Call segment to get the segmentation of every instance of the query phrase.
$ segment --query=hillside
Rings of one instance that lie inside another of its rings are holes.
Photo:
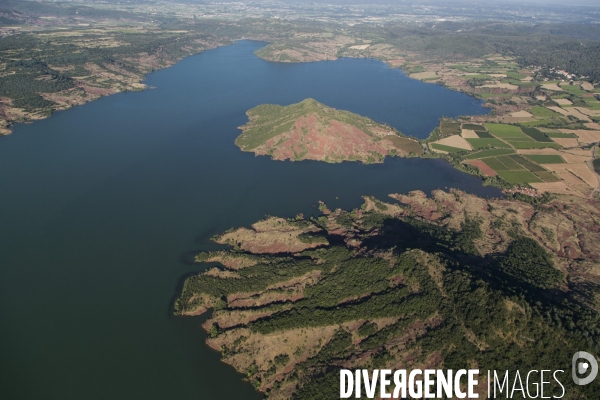
[[[317,160],[329,162],[358,161],[365,163],[382,162],[385,156],[407,156],[411,154],[418,155],[424,153],[418,141],[404,137],[399,132],[388,126],[350,112],[327,107],[313,99],[306,99],[299,103],[286,106],[265,104],[254,108],[248,111],[249,122],[240,128],[243,132],[234,142],[244,151],[251,151],[258,155],[268,155],[277,160]]]
[[[222,353],[223,360],[245,374],[257,389],[276,399],[318,399],[339,397],[339,368],[470,368],[506,370],[567,369],[573,352],[584,349],[598,355],[600,335],[597,298],[600,279],[600,208],[598,202],[574,197],[553,199],[547,196],[533,204],[504,199],[484,199],[455,190],[433,192],[431,198],[418,191],[406,195],[394,194],[389,204],[368,196],[360,209],[331,211],[321,204],[322,217],[306,220],[300,216],[293,219],[270,218],[249,228],[234,229],[214,239],[234,246],[234,250],[203,253],[196,258],[200,262],[218,262],[222,265],[187,279],[174,308],[178,315],[199,315],[213,307],[214,312],[203,326],[210,332],[209,345]],[[568,398],[595,398],[590,387],[574,387],[569,375],[562,378]],[[262,236],[268,241],[274,234],[285,238],[286,246],[258,246]],[[480,393],[484,393],[487,383],[483,374],[480,381]]]

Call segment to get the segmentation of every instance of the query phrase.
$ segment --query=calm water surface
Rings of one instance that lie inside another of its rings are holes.
[[[32,124],[16,126],[13,135],[0,139],[0,399],[257,399],[261,397],[231,367],[219,362],[219,355],[206,347],[200,318],[172,318],[171,303],[183,276],[201,269],[187,262],[193,253],[210,246],[207,238],[232,226],[247,225],[267,215],[315,214],[318,199],[343,208],[359,206],[361,194],[385,197],[388,193],[454,187],[483,195],[499,195],[499,190],[482,187],[479,179],[461,173],[439,160],[391,159],[380,165],[345,163],[334,165],[316,162],[278,162],[239,151],[234,145],[238,127],[246,122],[245,110],[262,103],[292,104],[310,96],[330,106],[353,111],[390,124],[407,134],[425,138],[441,117],[486,113],[479,101],[441,87],[408,79],[399,70],[390,70],[382,62],[360,59],[290,65],[264,62],[252,54],[262,43],[246,41],[185,59],[174,67],[151,74],[146,82],[156,89],[111,96]]]

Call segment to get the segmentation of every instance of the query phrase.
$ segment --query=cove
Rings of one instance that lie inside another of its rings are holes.
[[[390,158],[384,164],[366,165],[355,163],[281,162],[241,152],[233,143],[246,119],[245,111],[261,103],[291,104],[310,97],[332,107],[348,110],[392,125],[405,134],[425,138],[441,117],[486,113],[478,100],[442,87],[413,80],[377,61],[365,59],[341,59],[336,61],[301,64],[284,64],[262,61],[252,53],[265,43],[243,41],[231,46],[219,48],[185,59],[173,67],[150,74],[146,82],[156,89],[115,95],[57,114],[46,120],[16,126],[12,135],[0,139],[0,389],[4,399],[258,399],[260,395],[206,346],[200,318],[173,318],[171,304],[183,277],[202,268],[188,263],[191,254],[212,248],[208,238],[233,226],[248,225],[268,215],[316,214],[318,199],[333,207],[350,208],[360,206],[362,194],[384,198],[388,193],[454,187],[484,196],[500,196],[500,190],[482,186],[480,179],[459,172],[444,161]]]

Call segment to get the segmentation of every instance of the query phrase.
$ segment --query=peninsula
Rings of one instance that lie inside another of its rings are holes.
[[[258,155],[268,155],[277,160],[316,160],[329,162],[358,161],[365,163],[382,162],[385,156],[413,156],[423,154],[423,149],[417,140],[406,137],[392,127],[374,121],[368,118],[346,111],[334,109],[309,98],[299,103],[286,106],[266,104],[258,106],[248,111],[249,122],[240,128],[243,132],[234,142],[244,151],[251,151]]]
[[[269,218],[248,228],[233,229],[213,240],[235,246],[230,250],[201,253],[196,261],[221,264],[187,279],[174,308],[177,315],[199,315],[215,309],[203,326],[211,333],[207,344],[222,353],[223,360],[245,374],[258,390],[268,394],[270,399],[312,399],[335,398],[339,392],[339,368],[415,368],[450,369],[470,368],[506,370],[516,365],[524,371],[543,365],[549,369],[559,369],[579,347],[593,346],[598,333],[597,297],[593,293],[600,280],[599,266],[600,256],[600,208],[597,200],[563,196],[556,198],[548,196],[534,204],[508,199],[485,199],[456,190],[436,191],[429,197],[421,191],[391,195],[390,203],[366,196],[362,207],[351,211],[330,210],[322,202],[319,218]],[[564,379],[569,399],[593,398],[590,387],[575,387],[570,379]],[[484,394],[488,383],[482,376],[478,393]],[[547,388],[560,394],[560,387]]]

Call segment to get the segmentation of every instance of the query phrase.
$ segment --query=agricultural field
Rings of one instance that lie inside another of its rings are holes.
[[[495,122],[487,122],[480,124],[466,122],[461,124],[461,136],[455,135],[430,143],[430,148],[433,152],[445,154],[454,162],[459,158],[471,173],[475,167],[482,176],[493,180],[492,185],[503,181],[510,185],[524,186],[532,186],[542,191],[549,191],[587,196],[596,186],[594,173],[585,163],[589,158],[589,152],[580,148],[580,143],[600,142],[600,131],[593,130],[597,125],[584,126],[588,129],[573,129],[534,127],[519,123],[508,124]],[[458,143],[468,142],[473,150],[469,151]],[[445,125],[456,129],[447,119]],[[600,164],[597,160],[592,163],[595,169]]]
[[[534,162],[538,163],[539,164],[560,164],[565,163],[564,159],[559,155],[528,155],[527,158]]]
[[[477,139],[466,139],[471,145],[474,149],[497,148],[509,148],[510,145],[498,139],[494,138],[487,138],[483,139],[479,138]]]

